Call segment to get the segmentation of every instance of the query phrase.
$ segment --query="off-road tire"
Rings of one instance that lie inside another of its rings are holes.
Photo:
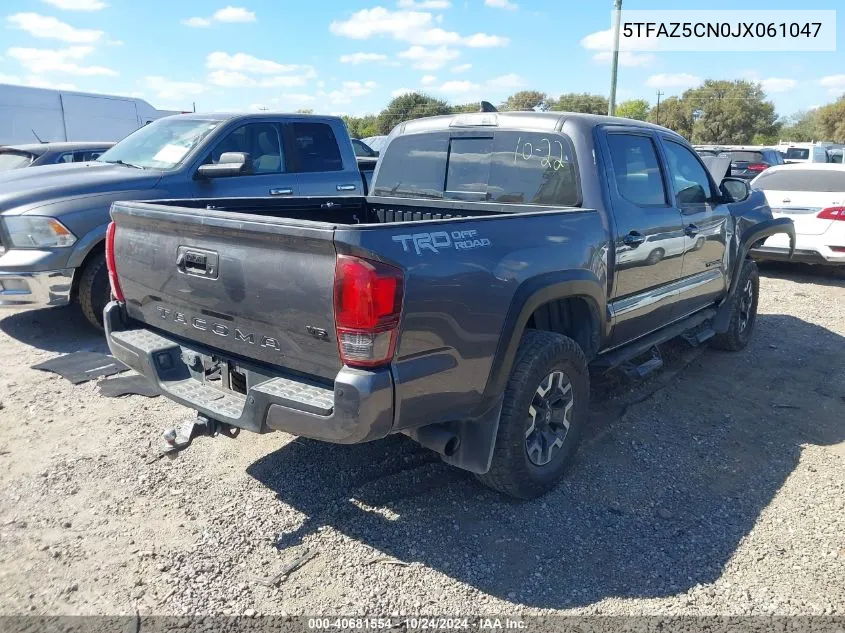
[[[740,275],[735,291],[734,296],[730,298],[731,304],[731,316],[728,329],[725,333],[717,333],[711,340],[711,345],[715,348],[728,351],[740,351],[746,347],[753,332],[756,321],[759,296],[759,275],[756,263],[750,259],[746,259],[743,263]],[[750,281],[752,293],[750,311],[747,316],[747,321],[743,328],[743,300]]]
[[[106,263],[104,254],[97,254],[86,265],[81,274],[78,286],[78,299],[81,310],[91,325],[98,329],[103,330],[103,311],[106,305],[111,299],[111,293]]]
[[[563,335],[545,331],[527,330],[522,338],[505,392],[503,406],[490,471],[476,477],[485,485],[504,494],[521,499],[530,499],[538,497],[555,487],[564,474],[577,447],[581,432],[587,421],[589,405],[589,374],[584,353],[575,341]],[[526,447],[526,433],[532,424],[529,410],[541,381],[556,370],[562,371],[572,388],[573,401],[570,424],[562,445],[547,465],[537,466],[529,459]]]

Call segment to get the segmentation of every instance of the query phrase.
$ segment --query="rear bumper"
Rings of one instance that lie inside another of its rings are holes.
[[[32,308],[62,306],[70,304],[73,279],[75,268],[36,272],[6,271],[0,270],[0,306],[13,307],[19,307],[23,306]]]
[[[301,436],[337,443],[358,443],[384,437],[393,427],[393,383],[389,370],[365,371],[344,367],[339,372],[331,388],[291,374],[286,374],[225,356],[214,350],[160,335],[137,322],[127,325],[122,306],[115,301],[106,306],[104,317],[107,340],[112,354],[156,384],[166,396],[211,418],[239,428],[260,433],[278,430]],[[245,378],[245,394],[229,389],[229,366],[235,366]],[[202,365],[213,358],[221,366],[221,379],[207,381]]]

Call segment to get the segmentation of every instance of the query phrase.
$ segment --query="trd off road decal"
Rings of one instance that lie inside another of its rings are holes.
[[[439,254],[442,249],[469,250],[491,246],[491,241],[487,238],[478,237],[478,230],[458,230],[450,232],[438,231],[427,233],[418,233],[393,236],[392,241],[401,243],[405,252],[415,251],[417,255],[422,255],[424,250]]]

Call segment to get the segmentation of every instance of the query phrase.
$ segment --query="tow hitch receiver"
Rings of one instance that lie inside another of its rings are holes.
[[[162,454],[175,454],[189,446],[196,437],[203,435],[213,437],[221,434],[234,439],[240,432],[239,428],[214,420],[198,414],[194,419],[188,420],[177,426],[166,429],[162,436],[163,441],[161,449]]]

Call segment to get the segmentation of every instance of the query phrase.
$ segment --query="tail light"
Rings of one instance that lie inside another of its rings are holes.
[[[746,169],[750,171],[757,172],[761,172],[767,169],[769,165],[762,163],[752,163],[747,165]]]
[[[115,261],[114,244],[115,238],[116,226],[114,222],[110,222],[107,229],[106,239],[105,254],[107,268],[112,295],[119,301],[125,301],[124,295],[119,283]]]
[[[835,206],[822,209],[816,216],[819,219],[836,220],[845,221],[845,206]]]
[[[382,263],[351,256],[337,255],[334,285],[334,306],[336,333],[340,358],[346,366],[371,368],[388,363],[392,360],[395,350],[402,307],[404,287],[404,275],[402,270]]]

